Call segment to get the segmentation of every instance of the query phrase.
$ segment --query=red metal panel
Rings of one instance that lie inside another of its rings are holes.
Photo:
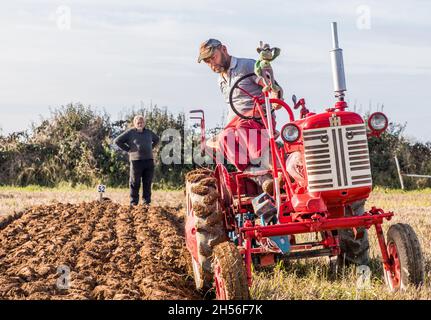
[[[369,227],[375,224],[379,224],[383,223],[383,219],[389,220],[393,216],[392,212],[391,212],[374,215],[367,213],[362,216],[348,217],[332,219],[326,219],[324,218],[317,221],[314,221],[310,219],[307,221],[265,226],[244,227],[240,229],[240,232],[245,232],[248,237],[256,238],[261,237],[267,237],[285,235],[293,234],[310,233],[324,231],[353,228],[358,227]]]

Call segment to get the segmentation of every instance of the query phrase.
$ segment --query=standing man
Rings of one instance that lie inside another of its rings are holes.
[[[121,149],[129,153],[130,163],[130,201],[131,205],[138,205],[139,201],[139,192],[142,179],[143,189],[143,200],[144,204],[150,205],[151,201],[151,190],[154,171],[154,165],[153,148],[158,144],[160,139],[155,133],[150,130],[145,128],[146,123],[144,116],[139,115],[134,118],[133,123],[134,127],[126,131],[116,138],[113,142]]]

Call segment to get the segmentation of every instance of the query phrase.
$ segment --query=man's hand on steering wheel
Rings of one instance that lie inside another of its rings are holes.
[[[280,90],[279,92],[271,91],[270,98],[278,99],[283,100],[283,91],[281,87],[279,85]],[[282,109],[282,105],[276,103],[272,103],[272,108],[275,110],[279,110],[281,107]],[[264,87],[266,86],[262,78],[261,78],[258,83],[260,86]]]
[[[278,92],[271,92],[271,96],[270,98],[278,99],[283,100],[283,96],[282,91]],[[282,108],[282,105],[276,103],[272,103],[272,107],[274,110],[278,110]]]

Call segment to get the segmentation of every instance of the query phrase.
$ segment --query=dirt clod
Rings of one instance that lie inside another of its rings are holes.
[[[195,291],[193,281],[187,274],[187,264],[184,260],[183,209],[168,207],[134,207],[124,206],[108,201],[77,204],[57,204],[33,207],[2,222],[0,230],[0,299],[111,299],[115,300],[156,299],[200,299]]]

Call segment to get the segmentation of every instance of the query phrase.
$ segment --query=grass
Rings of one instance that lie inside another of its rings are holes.
[[[57,203],[55,202],[70,203],[90,202],[99,198],[96,188],[91,188],[84,186],[79,186],[75,188],[65,185],[58,188],[50,188],[37,186],[15,187],[0,187],[0,216],[18,212],[35,205]],[[177,206],[182,203],[184,192],[172,190],[168,192],[166,191],[157,190],[153,192],[153,203],[163,203],[167,205]],[[107,188],[105,196],[118,203],[125,204],[129,204],[129,190],[124,188]]]
[[[371,277],[370,286],[362,289],[357,287],[358,276],[354,267],[351,267],[346,270],[344,275],[339,276],[336,280],[330,280],[328,266],[321,260],[300,260],[295,262],[290,265],[278,265],[270,272],[257,272],[254,276],[254,282],[251,292],[254,299],[287,300],[349,300],[372,299],[431,299],[431,293],[429,285],[422,288],[409,288],[406,292],[390,293],[387,289],[381,277],[381,268],[376,272],[376,265],[381,263],[375,258],[371,264],[373,273]]]
[[[253,299],[316,299],[320,300],[335,299],[431,299],[431,189],[416,191],[404,191],[380,188],[376,188],[367,203],[368,210],[371,206],[381,207],[387,211],[394,211],[395,217],[383,225],[385,232],[391,224],[401,222],[410,224],[415,230],[421,243],[424,256],[426,277],[424,286],[418,289],[412,288],[400,293],[391,293],[387,290],[382,277],[382,267],[379,259],[380,254],[374,230],[370,230],[371,280],[371,285],[366,289],[357,289],[356,283],[358,278],[354,267],[348,268],[335,280],[329,276],[328,261],[323,258],[294,261],[288,264],[280,263],[276,267],[254,273],[254,281],[251,291]],[[74,188],[64,186],[54,189],[31,186],[22,188],[12,187],[0,187],[0,215],[22,210],[32,205],[53,203],[57,201],[75,203],[97,199],[98,195],[95,188],[82,187]],[[154,203],[181,207],[184,201],[184,191],[154,191]],[[106,195],[114,201],[124,204],[128,203],[128,189],[114,188],[108,188]]]
[[[328,260],[324,258],[301,260],[288,264],[280,263],[270,271],[254,272],[254,282],[251,290],[252,296],[256,299],[282,300],[287,299],[315,299],[319,300],[342,299],[431,299],[431,189],[416,191],[407,191],[376,188],[367,203],[368,210],[372,206],[380,207],[387,211],[392,211],[396,214],[393,219],[383,225],[385,233],[390,225],[396,223],[408,223],[414,228],[421,243],[425,262],[425,285],[420,288],[409,288],[406,292],[390,293],[387,289],[383,279],[382,268],[380,261],[380,252],[374,230],[370,229],[369,233],[371,262],[370,268],[372,273],[370,286],[365,289],[357,289],[356,283],[358,279],[355,267],[351,267],[333,281],[329,275]]]
[[[5,191],[30,191],[28,192],[35,191],[68,191],[72,192],[81,191],[92,192],[90,191],[96,190],[96,186],[90,188],[88,185],[80,184],[73,186],[67,183],[62,183],[55,187],[49,187],[37,185],[18,186],[0,185],[0,192]],[[154,184],[152,189],[159,191],[181,191],[183,188],[172,188],[165,185],[159,184]],[[106,187],[110,190],[119,191],[126,191],[129,189],[125,187]]]

